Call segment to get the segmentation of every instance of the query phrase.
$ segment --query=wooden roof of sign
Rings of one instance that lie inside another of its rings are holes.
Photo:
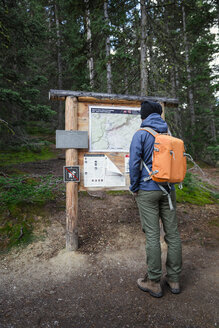
[[[171,106],[177,107],[178,103],[179,103],[178,99],[174,98],[161,97],[147,96],[142,96],[128,95],[101,93],[87,92],[79,91],[61,90],[57,90],[51,89],[49,93],[49,99],[54,100],[65,100],[67,96],[68,97],[77,97],[79,102],[89,102],[93,103],[94,102],[99,103],[97,102],[106,103],[125,103],[129,102],[139,104],[142,102],[147,100],[152,101],[163,103],[167,106]]]

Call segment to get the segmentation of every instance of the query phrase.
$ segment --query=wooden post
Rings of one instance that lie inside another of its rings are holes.
[[[69,251],[74,251],[78,249],[78,232],[77,228],[78,212],[78,183],[74,182],[67,182],[66,185],[66,249]],[[65,104],[65,130],[77,130],[77,117],[78,105],[77,98],[67,97]],[[78,164],[78,149],[66,149],[66,166],[73,166]]]
[[[165,119],[165,106],[163,102],[160,102],[160,104],[162,107],[162,113],[161,117],[162,117],[164,121]]]

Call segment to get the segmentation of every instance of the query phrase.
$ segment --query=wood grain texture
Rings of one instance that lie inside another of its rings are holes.
[[[66,185],[66,249],[69,251],[74,251],[78,249],[78,232],[77,228],[78,214],[78,183],[74,182],[67,182]],[[78,126],[77,121],[78,109],[78,105],[77,98],[67,97],[65,105],[65,130],[77,130]],[[78,150],[74,149],[66,149],[66,166],[73,166],[78,164]]]
[[[107,99],[111,100],[111,104],[117,100],[118,101],[132,101],[141,102],[147,100],[162,102],[164,102],[168,107],[168,104],[176,104],[176,106],[179,102],[178,99],[174,98],[145,96],[127,95],[115,94],[101,93],[85,92],[81,91],[61,90],[57,90],[51,89],[49,93],[49,99],[60,100],[66,97],[75,97],[79,98],[82,97],[80,101],[99,102],[99,98],[106,102]],[[91,100],[86,100],[86,98],[90,99]]]
[[[162,102],[160,102],[160,104],[162,107],[162,113],[161,117],[162,117],[164,121],[165,119],[165,104]]]
[[[78,97],[78,101],[81,102],[86,102],[92,104],[97,103],[95,104],[100,104],[100,103],[104,104],[119,105],[127,105],[127,101],[128,102],[128,106],[133,106],[131,105],[140,106],[141,102],[142,101],[132,100],[117,99],[99,98],[101,99],[89,97]]]

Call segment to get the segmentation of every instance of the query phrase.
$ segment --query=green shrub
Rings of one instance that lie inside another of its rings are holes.
[[[53,200],[55,197],[54,189],[59,189],[60,182],[62,181],[61,178],[57,178],[50,175],[43,177],[34,177],[28,176],[22,175],[24,176],[17,176],[8,178],[8,177],[0,176],[0,205],[3,209],[8,207],[10,205],[15,205],[25,203],[44,203],[48,200]]]

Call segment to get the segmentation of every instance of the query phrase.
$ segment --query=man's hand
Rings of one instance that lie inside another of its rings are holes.
[[[138,195],[138,191],[136,192],[132,192],[129,188],[129,192],[135,197]]]

